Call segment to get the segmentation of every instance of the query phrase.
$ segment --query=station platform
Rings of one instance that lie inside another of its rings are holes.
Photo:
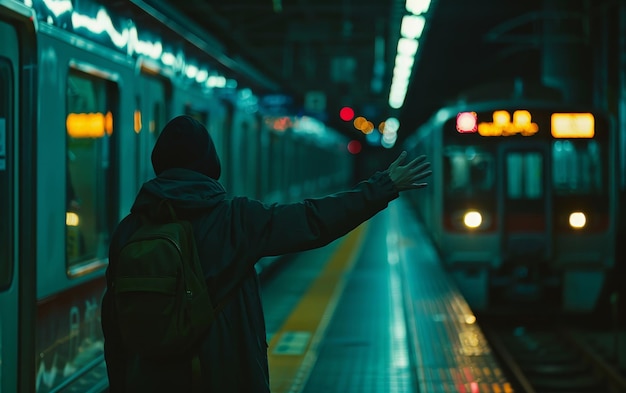
[[[329,392],[415,393],[478,392],[509,393],[513,390],[486,341],[469,306],[439,263],[437,253],[407,202],[399,199],[392,202],[389,207],[344,237],[322,248],[295,255],[273,273],[262,278],[262,292],[268,338],[272,393],[320,393]]]

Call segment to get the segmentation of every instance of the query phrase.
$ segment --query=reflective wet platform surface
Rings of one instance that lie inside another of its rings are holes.
[[[388,208],[349,234],[325,247],[296,255],[264,280],[262,286],[268,338],[272,392],[391,392],[512,392],[513,388],[502,371],[482,333],[474,315],[457,288],[441,267],[435,250],[407,204],[402,200],[395,200]]]

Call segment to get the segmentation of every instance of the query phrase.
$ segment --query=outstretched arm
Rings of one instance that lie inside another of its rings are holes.
[[[399,192],[414,189],[426,187],[427,183],[420,181],[431,175],[430,163],[426,161],[426,156],[424,155],[419,156],[405,165],[401,165],[407,155],[406,151],[403,151],[393,163],[389,167],[386,171],[389,175],[396,188]]]
[[[249,201],[246,217],[251,221],[251,227],[256,227],[255,233],[262,239],[259,243],[261,256],[276,255],[319,247],[345,234],[386,207],[390,201],[398,197],[400,192],[425,187],[424,179],[431,174],[430,165],[425,156],[421,156],[403,165],[407,152],[403,152],[386,170],[375,174],[369,179],[360,183],[353,189],[319,198],[311,198],[299,203],[274,205],[270,207],[255,201]]]

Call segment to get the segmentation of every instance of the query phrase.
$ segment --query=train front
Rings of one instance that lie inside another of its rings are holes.
[[[439,112],[438,117],[423,128],[416,149],[434,156],[435,168],[442,176],[423,205],[430,207],[422,215],[440,249],[443,261],[455,277],[464,294],[475,309],[507,309],[510,305],[535,307],[539,304],[566,312],[587,312],[593,310],[607,273],[614,263],[614,220],[616,204],[614,173],[615,147],[609,119],[600,113],[559,106],[503,102],[466,106]]]

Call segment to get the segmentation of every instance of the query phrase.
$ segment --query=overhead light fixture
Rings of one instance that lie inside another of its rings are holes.
[[[413,66],[419,45],[418,39],[422,36],[426,23],[426,19],[424,15],[428,12],[430,6],[431,0],[406,0],[405,6],[409,14],[402,17],[400,32],[400,36],[397,46],[397,53],[389,95],[388,104],[392,109],[399,109],[403,106],[409,83],[411,76]]]
[[[424,16],[420,15],[406,15],[402,18],[401,27],[401,34],[404,38],[415,39],[419,39],[423,31],[425,24],[425,20]]]
[[[429,0],[406,0],[406,7],[407,11],[412,13],[413,14],[418,15],[426,13],[428,11],[431,1]]]

